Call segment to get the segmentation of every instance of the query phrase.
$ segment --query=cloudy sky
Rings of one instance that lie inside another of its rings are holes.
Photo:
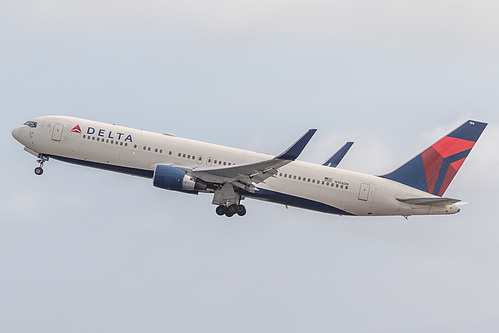
[[[153,1],[65,1],[61,0],[21,1],[0,1],[0,135],[3,151],[1,179],[0,260],[0,331],[5,332],[486,332],[498,332],[499,252],[497,215],[499,118],[499,5],[497,1],[298,1]],[[281,152],[309,127],[319,130],[300,159],[320,163],[348,140],[356,142],[340,167],[373,174],[389,172],[469,118],[491,123],[445,195],[473,203],[454,216],[432,217],[348,218],[246,200],[247,216],[229,219],[216,216],[209,195],[192,196],[155,189],[148,180],[49,161],[41,178],[34,175],[35,160],[11,136],[11,129],[32,117],[55,114],[81,117],[273,154]]]

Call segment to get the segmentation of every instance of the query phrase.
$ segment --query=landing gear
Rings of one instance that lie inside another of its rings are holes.
[[[34,169],[34,171],[36,175],[42,175],[44,171],[43,169],[43,165],[47,160],[48,162],[49,158],[45,156],[40,154],[38,157],[40,158],[36,161],[39,163],[39,166]]]
[[[236,213],[240,216],[244,216],[246,214],[246,210],[245,206],[241,205],[237,205],[237,209]]]
[[[232,204],[228,206],[222,205],[217,206],[216,211],[217,215],[222,216],[224,215],[228,217],[231,217],[235,215],[244,216],[246,213],[246,208],[242,205]]]
[[[219,205],[218,207],[217,205],[216,211],[217,215],[221,216],[226,214],[227,208],[227,207],[223,205]]]
[[[240,203],[243,198],[240,193],[236,192],[232,183],[226,183],[219,187],[215,187],[214,195],[212,203],[217,205],[216,211],[217,215],[231,217],[235,215],[244,216],[246,213],[246,208],[242,205]]]

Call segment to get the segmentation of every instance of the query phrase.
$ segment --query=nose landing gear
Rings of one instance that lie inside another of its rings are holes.
[[[37,161],[39,164],[39,166],[34,169],[34,173],[37,175],[42,175],[44,171],[43,168],[43,164],[50,159],[48,157],[43,155],[39,155],[39,159]]]

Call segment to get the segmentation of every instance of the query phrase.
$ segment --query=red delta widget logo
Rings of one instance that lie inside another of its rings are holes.
[[[132,143],[133,141],[132,137],[130,134],[126,135],[125,133],[119,132],[114,132],[110,130],[102,129],[96,129],[92,127],[88,127],[87,130],[86,134],[91,135],[96,135],[100,137],[116,140],[121,141],[128,142]],[[80,134],[83,132],[82,131],[79,125],[76,125],[76,126],[72,128],[71,132]]]
[[[81,134],[81,132],[82,132],[80,127],[81,126],[77,125],[71,129],[71,132]]]

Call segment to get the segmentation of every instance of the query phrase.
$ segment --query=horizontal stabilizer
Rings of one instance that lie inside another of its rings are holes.
[[[461,200],[457,199],[447,198],[433,197],[429,197],[431,198],[397,198],[398,201],[403,202],[408,204],[419,205],[434,206],[447,205],[451,205],[461,201]]]
[[[353,142],[348,142],[341,148],[322,165],[336,168],[341,161],[349,150],[353,144]]]

